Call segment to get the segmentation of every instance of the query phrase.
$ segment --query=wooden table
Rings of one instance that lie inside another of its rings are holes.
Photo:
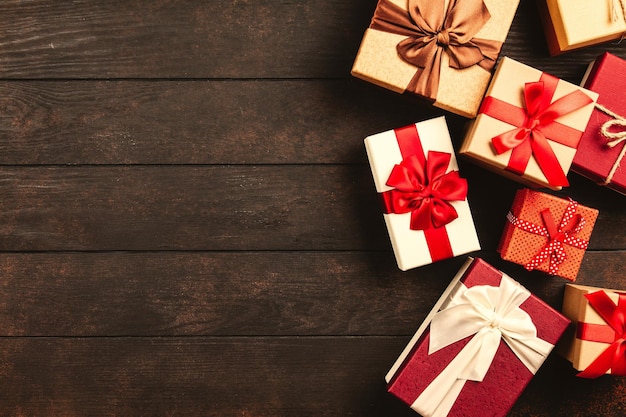
[[[464,260],[462,256],[406,272],[396,269],[362,142],[367,135],[445,114],[458,150],[467,120],[350,77],[350,67],[375,7],[376,0],[257,1],[92,0],[2,0],[0,8],[0,416],[294,416],[411,416],[416,415],[385,392],[383,377]],[[513,408],[512,416],[622,416],[626,414],[626,378],[605,377],[592,381],[577,378],[569,362],[552,354]],[[565,282],[500,260],[495,250],[517,184],[461,160],[461,172],[469,179],[471,203],[483,250],[476,254],[511,275],[556,308],[560,307]],[[624,197],[571,173],[571,188],[561,193],[600,210],[600,216],[579,275],[582,284],[626,289],[623,270],[626,258]],[[533,1],[523,0],[502,53],[577,84],[590,61],[606,49],[626,59],[623,45],[610,44],[550,58]]]

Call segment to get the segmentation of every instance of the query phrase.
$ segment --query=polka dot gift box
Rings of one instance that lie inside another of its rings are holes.
[[[528,270],[538,270],[570,280],[575,281],[578,272],[598,215],[598,210],[584,206],[571,199],[567,199],[528,189],[522,189],[517,192],[507,219],[498,249],[502,259],[522,265]]]

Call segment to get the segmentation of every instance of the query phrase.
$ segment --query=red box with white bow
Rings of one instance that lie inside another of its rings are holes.
[[[425,417],[452,416],[505,416],[551,351],[569,324],[569,320],[532,294],[513,279],[482,260],[469,258],[434,307],[387,375],[388,391]]]

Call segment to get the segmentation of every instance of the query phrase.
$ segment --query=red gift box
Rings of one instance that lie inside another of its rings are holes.
[[[529,270],[535,269],[575,281],[598,215],[598,210],[581,205],[570,199],[565,199],[548,194],[528,189],[521,189],[516,194],[497,250],[503,259],[525,266]]]
[[[626,87],[626,61],[609,53],[605,53],[596,59],[590,66],[589,70],[582,83],[585,88],[600,94],[597,107],[593,112],[586,130],[579,144],[572,166],[573,171],[621,193],[626,195],[626,171],[625,167],[626,141],[626,95],[624,91]],[[604,125],[608,128],[608,137],[601,132]]]
[[[501,416],[506,415],[569,324],[569,320],[532,294],[518,283],[482,260],[469,258],[440,299],[387,375],[388,391],[419,413],[425,416],[459,416],[478,415]],[[468,335],[446,346],[446,339],[464,333]],[[493,301],[494,305],[485,305],[487,299]],[[523,323],[524,330],[514,327]]]

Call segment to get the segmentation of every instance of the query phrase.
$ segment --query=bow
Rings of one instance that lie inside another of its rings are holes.
[[[535,269],[547,259],[550,258],[549,269],[549,273],[557,276],[560,264],[564,262],[567,257],[564,246],[566,244],[583,250],[587,248],[588,241],[576,237],[575,235],[581,231],[585,223],[584,219],[580,214],[576,214],[578,203],[570,199],[569,203],[558,227],[556,225],[549,209],[543,209],[540,213],[545,227],[539,226],[522,219],[516,218],[512,213],[508,213],[507,218],[513,225],[527,232],[543,236],[547,238],[547,242],[541,249],[524,267],[530,271]]]
[[[586,378],[596,378],[604,374],[610,369],[612,374],[626,376],[626,294],[619,294],[618,303],[616,306],[608,295],[603,291],[599,291],[585,295],[589,304],[607,323],[614,332],[614,341],[583,371],[577,375]]]
[[[423,230],[442,227],[458,217],[457,210],[449,203],[452,201],[465,199],[468,191],[467,181],[459,176],[458,171],[451,171],[446,173],[451,157],[449,153],[433,151],[429,151],[426,162],[422,164],[416,155],[412,155],[402,160],[400,164],[396,164],[392,170],[386,184],[395,188],[382,194],[386,212],[396,214],[411,213],[410,229],[415,230]]]
[[[601,126],[600,131],[601,135],[606,139],[606,146],[612,148],[626,141],[626,119],[602,105],[596,102],[595,107],[599,110],[612,117]],[[624,146],[608,174],[604,182],[605,185],[610,184],[626,153],[626,146]],[[616,127],[621,130],[616,132],[610,129]]]
[[[453,297],[449,304],[435,315],[430,324],[429,354],[473,335],[473,337],[450,363],[420,395],[411,407],[423,415],[436,416],[445,416],[453,405],[466,381],[482,381],[490,367],[502,340],[532,373],[536,372],[552,349],[554,345],[537,337],[537,330],[530,316],[519,307],[530,295],[529,291],[507,276],[503,274],[499,287],[484,285],[467,288],[463,286]]]
[[[498,118],[517,127],[492,138],[492,142],[495,152],[499,155],[512,149],[508,169],[520,175],[524,173],[531,156],[534,157],[549,183],[554,186],[565,186],[569,185],[565,174],[555,154],[547,140],[550,130],[556,119],[579,109],[592,102],[591,98],[579,90],[570,93],[551,103],[552,98],[556,87],[556,83],[540,81],[525,84],[523,92],[524,100],[524,106],[522,117],[511,117],[517,120],[509,120],[510,115],[504,115]]]
[[[463,69],[477,64],[488,72],[492,70],[503,42],[477,38],[473,38],[491,17],[487,8],[482,0],[450,0],[447,10],[444,10],[444,0],[408,0],[408,12],[386,0],[380,0],[370,27],[382,31],[409,36],[398,44],[396,48],[401,59],[416,67],[417,70],[407,89],[435,101],[437,95],[442,57],[445,52],[449,57],[449,66],[456,69]]]

